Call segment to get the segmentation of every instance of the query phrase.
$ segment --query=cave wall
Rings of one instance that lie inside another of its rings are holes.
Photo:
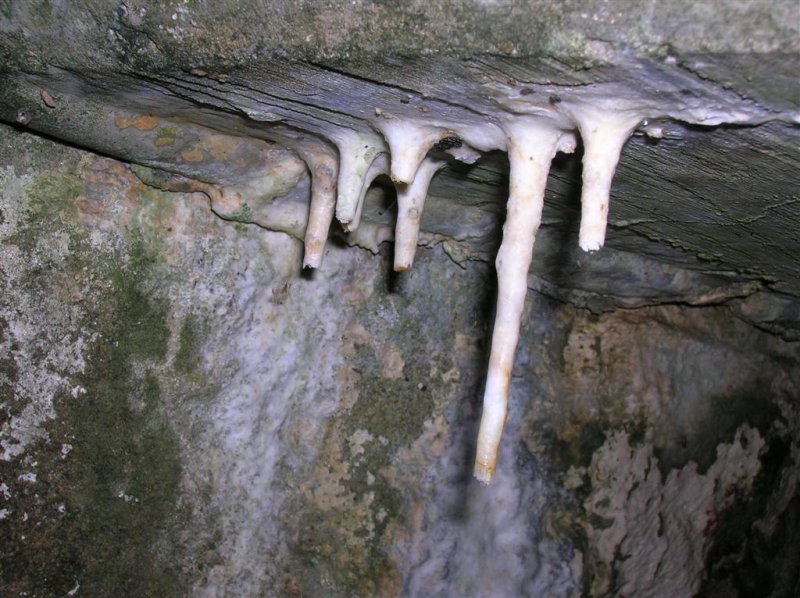
[[[412,272],[390,273],[391,245],[383,244],[377,254],[333,243],[326,252],[326,269],[301,277],[302,244],[289,235],[215,216],[205,194],[162,191],[146,185],[123,163],[3,126],[1,176],[2,467],[0,583],[6,595],[322,595],[691,595],[789,595],[797,589],[797,506],[800,447],[798,346],[744,323],[727,305],[668,304],[595,311],[531,289],[511,389],[511,411],[494,483],[483,488],[470,477],[494,298],[494,275],[490,264],[479,260],[454,261],[440,246],[422,250]]]
[[[0,596],[800,596],[800,285],[797,170],[800,165],[800,17],[795,1],[674,0],[390,2],[0,1]],[[509,136],[533,115],[575,131],[570,105],[602,113],[631,110],[642,118],[624,148],[613,183],[607,247],[589,254],[577,247],[583,150],[556,158],[550,169],[510,389],[510,410],[493,482],[484,488],[471,477],[497,294],[494,261],[509,188],[508,147],[487,145],[473,164],[451,159],[431,184],[413,270],[393,273],[397,186],[380,176],[366,194],[361,228],[346,234],[334,223],[320,269],[308,271],[303,242],[314,178],[344,162],[355,138],[395,161],[384,126],[389,120],[478,132],[469,139],[447,134],[448,145],[469,144],[491,129]]]

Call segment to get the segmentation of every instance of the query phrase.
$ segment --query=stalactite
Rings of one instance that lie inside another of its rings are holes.
[[[496,466],[498,448],[507,413],[509,386],[527,289],[527,276],[532,258],[535,236],[540,224],[544,201],[544,193],[551,162],[557,151],[570,151],[575,148],[570,134],[562,132],[543,119],[518,119],[508,126],[508,146],[510,169],[509,193],[502,242],[496,260],[498,283],[498,297],[481,423],[478,438],[474,475],[480,482],[489,484]]]
[[[355,212],[352,218],[349,222],[343,222],[342,226],[345,232],[351,232],[357,230],[360,224],[364,206],[364,201],[367,193],[374,180],[380,176],[389,174],[389,159],[386,154],[380,153],[375,158],[367,170],[363,178],[362,185],[357,199]]]
[[[610,192],[613,177],[624,145],[643,118],[636,113],[584,108],[573,112],[584,146],[581,201],[582,207],[579,241],[579,246],[585,251],[598,251],[604,244],[609,210]]]
[[[421,164],[414,178],[413,182],[397,189],[397,200],[398,206],[395,239],[394,270],[399,272],[410,269],[413,263],[419,234],[420,223],[429,186],[434,175],[446,165],[445,161],[427,157]]]
[[[359,205],[364,193],[364,185],[370,168],[378,155],[385,151],[385,145],[377,136],[369,133],[358,133],[351,130],[342,130],[332,138],[339,151],[339,168],[337,188],[336,218],[346,229],[356,217],[359,210]]]

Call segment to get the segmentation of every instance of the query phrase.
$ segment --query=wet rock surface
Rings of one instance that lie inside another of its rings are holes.
[[[0,161],[0,584],[1,595],[324,596],[790,596],[800,594],[798,511],[800,488],[800,307],[798,165],[797,8],[792,2],[542,3],[538,11],[516,2],[314,4],[93,2],[0,4]],[[391,272],[398,193],[387,172],[365,190],[361,226],[347,234],[335,222],[316,271],[303,270],[304,240],[315,181],[334,180],[345,148],[387,153],[387,121],[442,122],[485,132],[536,110],[558,120],[569,103],[591,101],[613,108],[614,100],[643,102],[661,116],[638,127],[624,149],[613,181],[607,247],[588,255],[578,248],[582,150],[556,158],[550,170],[510,389],[510,413],[492,486],[482,487],[471,476],[496,294],[495,260],[508,193],[509,167],[505,151],[485,151],[471,164],[473,140],[450,135],[433,144],[432,155],[450,157],[429,188],[413,269]]]
[[[390,275],[390,253],[331,246],[324,269],[307,278],[298,275],[303,247],[292,237],[214,216],[206,195],[154,190],[136,177],[128,166],[6,128],[3,179],[3,521],[3,586],[9,594],[59,595],[75,589],[93,596],[133,587],[138,594],[361,595],[543,594],[641,595],[645,588],[689,593],[731,587],[783,596],[792,585],[792,522],[798,475],[798,347],[742,322],[725,306],[655,306],[594,312],[530,291],[512,387],[511,414],[496,479],[488,489],[471,480],[471,464],[493,300],[493,270],[480,260],[455,264],[441,248],[423,250],[413,271]]]

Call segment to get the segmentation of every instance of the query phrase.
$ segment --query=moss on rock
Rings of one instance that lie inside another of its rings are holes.
[[[0,343],[14,339],[8,357],[1,362],[3,406],[2,420],[16,419],[16,425],[42,426],[27,442],[22,453],[0,463],[0,476],[7,494],[0,523],[0,585],[6,595],[62,596],[75,589],[82,595],[185,596],[187,582],[181,571],[177,532],[186,520],[186,508],[180,506],[181,452],[179,440],[168,419],[169,401],[162,389],[170,337],[168,302],[147,289],[155,258],[142,236],[119,230],[113,244],[102,244],[80,223],[75,204],[85,189],[85,155],[69,149],[58,167],[27,163],[21,170],[29,172],[2,207],[7,219],[3,242],[6,260],[0,271],[4,331]],[[52,385],[24,390],[32,375],[41,386],[44,379],[53,379]],[[27,419],[30,408],[42,412],[42,417]],[[16,138],[12,143],[53,145]],[[5,317],[17,318],[14,330],[10,330]]]

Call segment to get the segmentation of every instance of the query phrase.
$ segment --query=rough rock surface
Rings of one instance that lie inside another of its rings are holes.
[[[792,596],[800,594],[800,306],[798,166],[800,20],[795,2],[538,2],[402,3],[166,2],[0,2],[0,236],[0,594],[12,596],[226,596]],[[660,142],[638,133],[626,145],[612,188],[609,240],[603,251],[586,255],[576,247],[581,154],[557,159],[550,173],[511,388],[510,415],[493,484],[483,488],[470,477],[495,297],[494,257],[507,194],[508,163],[504,153],[488,152],[474,165],[449,163],[432,184],[413,270],[391,273],[396,194],[388,179],[379,179],[367,194],[362,227],[353,233],[332,232],[320,270],[301,271],[311,180],[296,135],[314,137],[314,151],[330,152],[328,134],[344,130],[377,139],[376,118],[442,116],[471,124],[496,123],[541,95],[550,106],[594,88],[635,95],[641,87],[679,111],[648,126],[663,128]],[[685,107],[749,116],[745,126],[697,127]]]
[[[324,271],[298,278],[302,246],[290,236],[215,217],[205,195],[157,191],[143,184],[126,165],[4,128],[2,186],[3,457],[2,466],[3,585],[8,595],[106,594],[133,587],[139,594],[258,595],[568,595],[576,593],[638,595],[648,586],[687,595],[705,587],[746,587],[752,578],[779,594],[793,583],[792,526],[798,479],[798,349],[734,318],[727,307],[647,307],[596,314],[531,292],[512,392],[512,412],[496,481],[484,489],[469,478],[492,301],[492,270],[482,262],[453,263],[440,248],[424,251],[412,273],[390,276],[386,256],[331,246]]]

